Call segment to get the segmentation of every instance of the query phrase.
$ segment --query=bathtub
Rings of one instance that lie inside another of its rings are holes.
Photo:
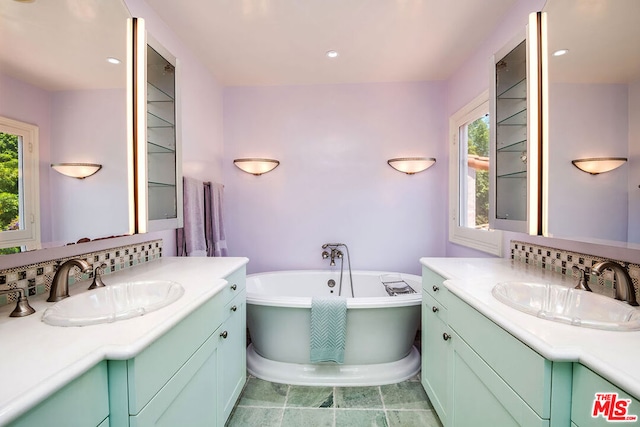
[[[396,383],[410,378],[420,371],[420,354],[413,345],[420,322],[421,300],[421,277],[414,275],[374,271],[353,271],[353,276],[355,299],[351,297],[348,271],[343,275],[342,296],[347,296],[347,320],[344,364],[338,364],[331,362],[310,364],[310,326],[312,297],[337,295],[340,281],[340,271],[303,270],[273,272],[247,275],[247,322],[251,343],[247,349],[247,367],[250,374],[268,381],[297,385],[364,386]],[[391,283],[399,281],[404,285],[409,285],[416,293],[389,296],[383,281]],[[336,284],[331,287],[332,279]]]

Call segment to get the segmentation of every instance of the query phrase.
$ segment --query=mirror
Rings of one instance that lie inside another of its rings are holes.
[[[621,246],[640,243],[640,54],[640,27],[636,22],[640,12],[640,0],[548,0],[544,8],[548,21],[548,75],[549,85],[548,108],[548,183],[545,189],[548,213],[545,236]],[[593,176],[572,165],[571,160],[594,157],[623,157],[629,159],[620,168]],[[569,50],[565,55],[557,56],[552,54],[561,49]]]
[[[40,226],[43,249],[75,242],[81,239],[94,239],[131,234],[133,229],[132,134],[130,74],[130,15],[122,0],[68,0],[64,1],[32,0],[0,1],[0,94],[0,115],[39,127],[39,164]],[[68,162],[98,163],[103,166],[98,173],[85,179],[76,179],[61,175],[51,168],[50,164]],[[117,58],[121,63],[109,63],[107,58]]]

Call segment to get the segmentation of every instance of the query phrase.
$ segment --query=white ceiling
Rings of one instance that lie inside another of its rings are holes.
[[[488,35],[516,0],[207,0],[145,0],[206,65],[220,83],[226,86],[418,81],[447,79]],[[339,57],[330,61],[325,55],[328,50],[338,50]]]

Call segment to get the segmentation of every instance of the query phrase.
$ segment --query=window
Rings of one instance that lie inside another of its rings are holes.
[[[0,119],[0,253],[11,253],[40,248],[39,203],[38,142],[38,130],[36,126],[2,117]]]
[[[486,91],[453,115],[450,119],[450,136],[451,140],[450,157],[450,211],[449,240],[454,243],[469,247],[496,255],[501,256],[502,237],[501,232],[489,229],[489,166],[490,162],[489,151],[489,107],[488,92]]]

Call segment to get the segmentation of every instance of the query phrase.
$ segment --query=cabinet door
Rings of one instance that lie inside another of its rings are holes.
[[[453,353],[451,370],[452,374],[452,394],[450,402],[449,425],[462,427],[473,426],[498,426],[502,427],[519,426],[549,426],[549,420],[540,418],[460,337],[453,331],[450,338]]]
[[[180,124],[179,105],[178,64],[177,59],[161,45],[151,37],[147,36],[148,42],[145,53],[146,61],[146,134],[145,143],[146,165],[138,164],[138,168],[146,168],[147,184],[146,188],[137,190],[146,192],[146,201],[139,200],[138,203],[146,202],[146,230],[153,231],[182,227],[183,219]]]
[[[423,293],[422,322],[422,372],[421,377],[423,386],[443,425],[448,425],[447,419],[448,411],[448,395],[449,373],[448,369],[452,354],[450,343],[450,330],[446,322],[446,308],[430,296]]]
[[[526,33],[516,38],[494,56],[493,79],[491,95],[490,131],[491,135],[490,194],[490,224],[491,228],[535,234],[541,234],[541,156],[541,113],[540,109],[541,97],[540,83],[541,73],[539,63],[541,14],[533,13],[530,18]]]
[[[218,366],[218,336],[214,333],[187,362],[143,409],[139,414],[130,417],[130,427],[172,427],[176,426],[205,427],[215,426],[217,418],[216,402]]]
[[[246,308],[245,295],[244,291],[227,305],[226,309],[229,314],[228,318],[221,327],[218,335],[219,347],[218,396],[218,425],[224,425],[234,406],[242,390],[246,380]]]
[[[605,426],[614,424],[631,425],[636,425],[640,416],[640,401],[584,366],[574,362],[573,367],[573,382],[571,406],[571,421],[580,427],[595,426]]]
[[[67,385],[21,417],[8,425],[12,427],[26,427],[56,425],[73,427],[92,426],[98,426],[108,417],[109,413],[107,367],[107,362],[101,362],[90,370]]]

